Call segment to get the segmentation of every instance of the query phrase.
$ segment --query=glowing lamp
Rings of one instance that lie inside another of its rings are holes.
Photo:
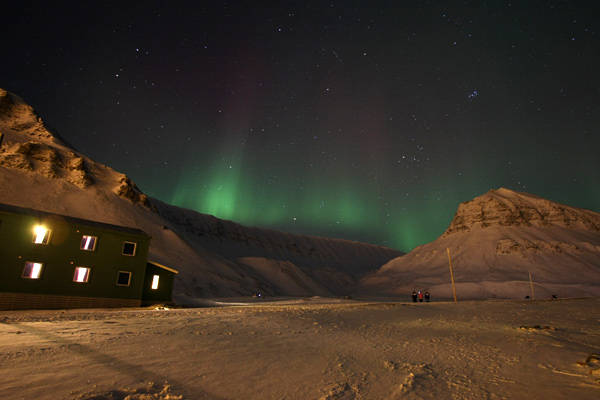
[[[39,225],[34,228],[34,232],[35,236],[34,243],[38,244],[42,244],[47,242],[47,239],[48,229],[43,226]]]

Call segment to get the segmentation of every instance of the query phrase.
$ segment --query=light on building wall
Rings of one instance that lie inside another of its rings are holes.
[[[154,275],[153,278],[151,289],[158,289],[159,277],[159,275]]]

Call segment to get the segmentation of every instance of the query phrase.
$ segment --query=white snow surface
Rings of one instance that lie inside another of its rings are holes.
[[[264,299],[240,298],[204,300],[205,304],[219,307],[172,309],[72,310],[0,312],[0,398],[7,399],[151,400],[156,399],[317,399],[322,400],[345,399],[595,399],[600,397],[600,299],[511,300],[414,303],[398,302],[376,303],[308,297],[301,299]]]

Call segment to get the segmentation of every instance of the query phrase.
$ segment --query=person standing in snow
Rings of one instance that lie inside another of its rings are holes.
[[[425,294],[425,301],[428,302],[429,302],[430,298],[430,295],[428,291],[426,291]]]
[[[417,300],[417,293],[414,291],[413,290],[412,297],[413,302],[415,302],[416,304]]]
[[[419,302],[423,302],[423,294],[420,290],[418,293]]]

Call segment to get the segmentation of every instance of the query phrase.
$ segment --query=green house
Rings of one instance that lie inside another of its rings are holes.
[[[170,302],[175,271],[163,266],[147,263],[148,254],[151,237],[140,230],[8,205],[0,204],[0,310],[106,307],[135,307],[156,302]]]
[[[149,260],[146,265],[146,269],[143,287],[142,298],[142,305],[147,305],[171,303],[175,276],[179,272],[158,263]]]

